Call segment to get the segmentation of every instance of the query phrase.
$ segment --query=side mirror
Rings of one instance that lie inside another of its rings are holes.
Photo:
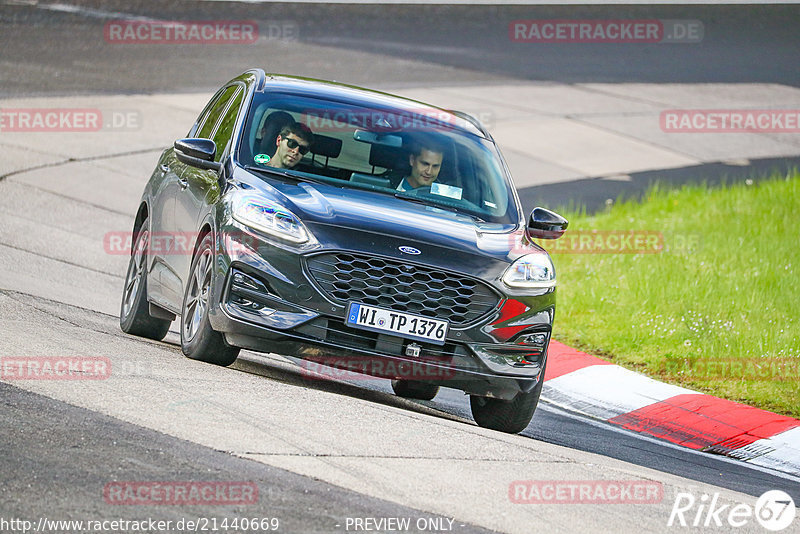
[[[200,168],[218,171],[221,167],[220,163],[213,161],[216,154],[216,146],[213,140],[198,138],[186,138],[175,141],[173,146],[178,160],[189,165]]]
[[[567,228],[569,223],[565,218],[554,212],[544,208],[536,207],[531,212],[526,230],[529,237],[541,239],[558,239],[563,235]]]

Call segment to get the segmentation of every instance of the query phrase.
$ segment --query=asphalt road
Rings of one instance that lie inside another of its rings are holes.
[[[519,436],[504,436],[477,428],[470,420],[467,401],[459,392],[444,390],[433,402],[413,402],[394,397],[385,381],[355,379],[348,382],[309,380],[290,359],[247,353],[229,370],[185,360],[172,332],[163,344],[124,336],[104,304],[120,294],[125,262],[86,248],[106,230],[127,227],[131,214],[103,206],[104,195],[130,196],[130,188],[113,184],[77,200],[42,189],[34,180],[27,183],[0,181],[0,333],[0,356],[83,355],[108,357],[120,371],[105,381],[0,383],[0,455],[0,518],[98,519],[105,518],[280,517],[283,532],[342,532],[353,517],[457,518],[452,530],[470,533],[484,527],[507,532],[591,530],[629,532],[662,532],[676,491],[719,492],[731,503],[781,488],[800,503],[799,481],[713,456],[687,451],[575,416],[543,403],[528,429]],[[522,7],[251,5],[216,3],[70,2],[81,9],[24,2],[0,3],[0,96],[207,91],[250,66],[375,86],[478,84],[519,80],[662,82],[766,82],[798,86],[798,6],[746,7]],[[509,20],[554,17],[694,19],[704,22],[705,38],[697,44],[527,46],[507,40]],[[134,15],[156,18],[205,19],[255,19],[263,29],[276,21],[295,25],[296,40],[262,40],[252,46],[114,46],[102,40],[105,21]],[[654,479],[664,484],[666,499],[658,506],[527,507],[508,503],[507,485],[515,479],[609,479]],[[101,492],[107,483],[122,480],[251,481],[259,486],[261,500],[254,506],[129,507],[109,504]],[[66,165],[64,180],[79,180],[78,170]]]
[[[651,82],[666,83],[761,82],[799,86],[800,37],[795,29],[800,16],[799,5],[747,6],[463,6],[444,5],[361,5],[289,3],[166,2],[82,0],[57,3],[48,1],[6,0],[0,4],[0,65],[0,96],[44,94],[132,93],[162,91],[211,90],[242,71],[257,66],[267,70],[340,81],[373,87],[446,83],[485,83],[506,80],[532,80],[568,82]],[[703,39],[692,43],[519,43],[509,39],[509,24],[514,20],[561,19],[646,19],[700,21]],[[117,44],[106,42],[102,28],[109,21],[135,17],[188,20],[256,20],[262,36],[256,44],[187,45]]]
[[[2,434],[0,438],[2,494],[0,517],[61,520],[109,519],[178,521],[202,518],[278,517],[283,532],[343,532],[348,519],[364,517],[451,518],[454,532],[482,532],[459,514],[442,513],[454,495],[441,495],[422,506],[403,506],[397,502],[414,501],[403,490],[408,483],[428,501],[431,478],[439,479],[438,486],[458,495],[462,483],[490,485],[535,475],[540,480],[626,479],[632,476],[665,481],[665,504],[649,509],[619,506],[620,532],[657,531],[651,513],[664,524],[675,486],[686,491],[720,491],[724,488],[755,497],[778,487],[800,502],[800,484],[730,460],[681,449],[564,412],[543,402],[529,427],[518,437],[480,430],[470,420],[468,403],[462,393],[444,388],[433,402],[411,401],[393,396],[386,381],[357,376],[342,380],[313,378],[291,359],[244,351],[232,368],[224,369],[189,361],[182,356],[173,331],[164,343],[134,338],[119,331],[115,316],[6,290],[0,294],[0,327],[13,334],[0,341],[0,355],[103,355],[111,360],[111,373],[104,381],[11,381],[0,384]],[[259,487],[259,500],[251,505],[120,505],[107,499],[102,491],[108,484],[130,481],[248,482]],[[616,513],[607,506],[600,511],[580,509],[572,513],[579,525],[609,528],[603,513]],[[333,484],[303,475],[302,459],[322,462],[334,470]],[[510,509],[518,527],[500,526],[499,531],[524,532],[529,509]],[[553,520],[552,515],[536,510],[536,516],[554,530],[569,532],[573,523]],[[379,491],[348,491],[349,475]],[[383,462],[390,471],[377,477],[368,466]],[[491,513],[489,497],[476,507],[478,515]],[[623,523],[631,513],[644,524],[632,529]],[[505,456],[513,449],[526,458],[516,460]],[[390,470],[404,465],[411,473]],[[383,486],[394,479],[399,488]]]
[[[414,520],[440,517],[351,491],[277,468],[240,458],[71,405],[0,383],[0,423],[5,430],[0,436],[0,447],[3,457],[1,518],[15,518],[36,523],[42,517],[54,521],[86,521],[109,518],[134,522],[147,520],[170,521],[176,528],[181,520],[208,526],[215,518],[220,525],[225,518],[258,518],[259,525],[264,518],[282,532],[327,532],[342,530],[350,517],[408,517]],[[198,481],[214,483],[246,482],[258,488],[258,497],[253,504],[184,504],[164,506],[120,505],[104,489],[109,483],[144,479],[163,481]],[[465,533],[490,531],[454,521],[452,530]],[[79,528],[54,529],[61,531],[83,531]]]

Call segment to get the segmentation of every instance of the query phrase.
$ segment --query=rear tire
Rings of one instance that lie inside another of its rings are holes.
[[[419,381],[405,380],[391,380],[392,388],[397,396],[428,401],[433,399],[437,394],[439,390],[439,386]]]
[[[527,393],[519,393],[512,401],[476,396],[470,396],[470,404],[473,417],[476,423],[482,427],[508,433],[518,433],[527,428],[535,412],[543,386],[545,369],[543,368],[540,375],[540,379],[534,389]]]
[[[206,234],[198,246],[191,265],[189,279],[187,283],[182,306],[181,321],[181,349],[188,358],[222,366],[229,366],[236,360],[240,349],[227,344],[222,334],[212,329],[209,318],[209,298],[212,293],[212,287],[214,259],[213,248],[213,238],[211,234]]]
[[[147,300],[147,261],[149,246],[149,228],[148,221],[146,218],[134,233],[134,242],[125,282],[120,310],[120,327],[126,333],[159,341],[166,337],[171,321],[152,317],[149,313],[149,304]]]

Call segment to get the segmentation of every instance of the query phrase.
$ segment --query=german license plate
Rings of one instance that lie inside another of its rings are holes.
[[[347,324],[354,327],[377,332],[394,334],[403,337],[443,345],[445,341],[449,326],[447,321],[430,318],[376,307],[358,303],[350,303],[346,319]]]

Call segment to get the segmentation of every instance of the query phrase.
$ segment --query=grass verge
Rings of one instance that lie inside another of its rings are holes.
[[[800,172],[788,176],[715,188],[695,184],[676,190],[653,188],[642,201],[617,202],[601,214],[567,213],[571,225],[562,240],[540,243],[551,252],[558,276],[558,304],[554,338],[660,380],[799,418],[800,412]]]

